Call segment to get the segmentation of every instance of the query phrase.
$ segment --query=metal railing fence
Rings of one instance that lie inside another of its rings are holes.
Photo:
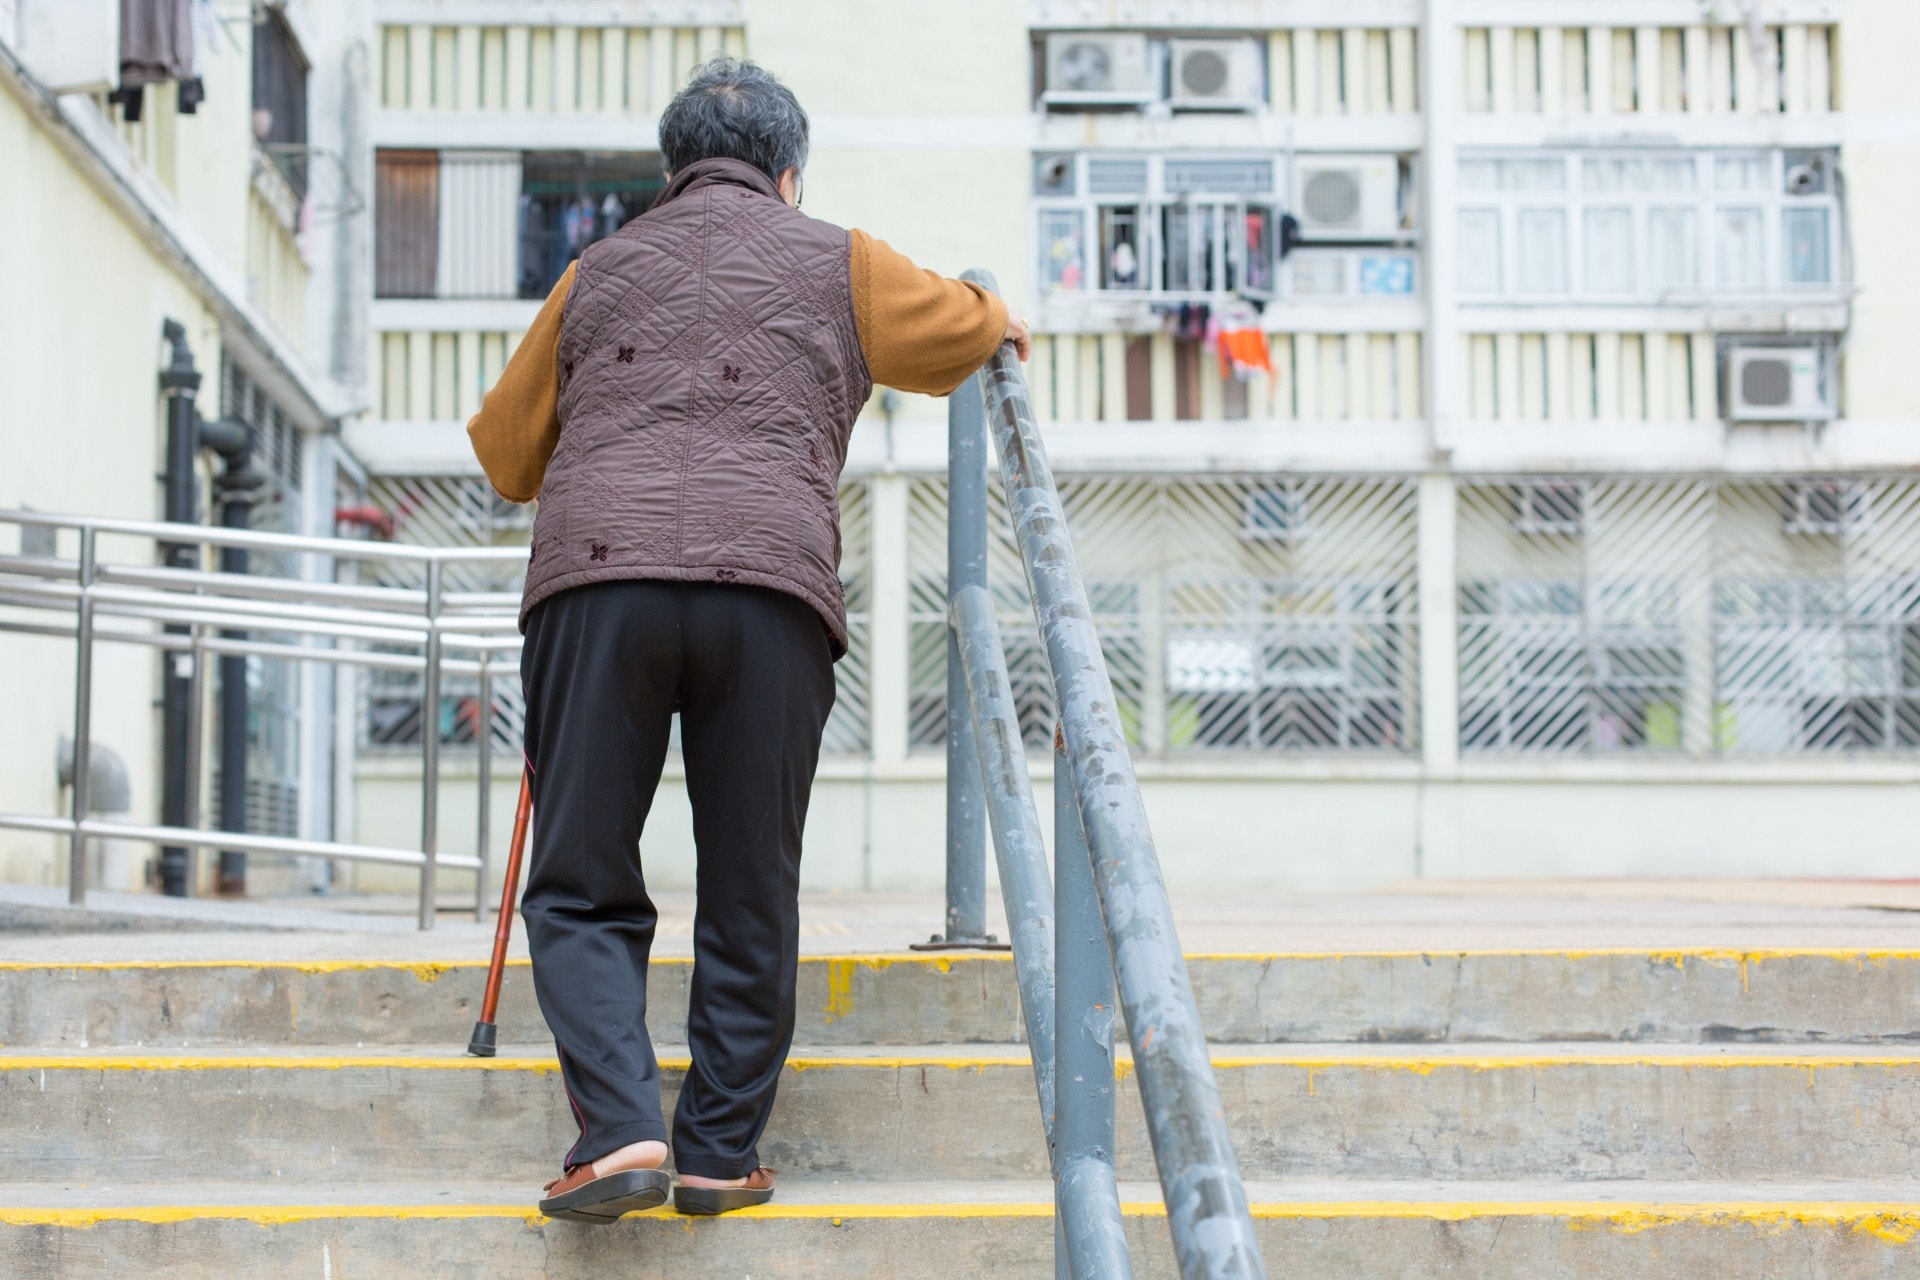
[[[1461,749],[1475,755],[1735,758],[1908,753],[1920,748],[1920,482],[1910,477],[1828,475],[1793,477],[1663,476],[1544,476],[1464,479],[1459,488],[1458,570]]]
[[[490,770],[492,681],[518,658],[518,591],[448,589],[448,576],[463,567],[501,565],[523,572],[527,552],[516,548],[442,548],[254,532],[198,525],[0,511],[0,525],[35,531],[33,552],[0,556],[0,632],[72,639],[75,643],[73,760],[91,760],[94,654],[101,643],[142,646],[175,655],[189,666],[186,815],[183,826],[110,821],[89,814],[89,768],[75,767],[68,816],[0,813],[0,827],[65,835],[69,842],[69,897],[76,905],[86,901],[89,840],[116,839],[188,849],[188,892],[198,885],[193,853],[208,848],[274,855],[298,855],[416,868],[420,871],[418,926],[431,929],[437,905],[437,872],[443,868],[476,872],[475,918],[487,914],[488,786],[479,786],[475,854],[441,853],[438,838],[440,733],[421,733],[420,848],[406,849],[206,830],[198,815],[208,657],[219,655],[254,656],[419,674],[424,722],[436,719],[448,677],[472,678],[479,688],[477,738],[483,780]],[[205,547],[238,547],[305,564],[308,576],[280,577],[160,566],[159,546],[190,545],[196,563]],[[341,566],[412,566],[421,576],[418,588],[338,582]],[[126,548],[118,559],[103,556],[102,541]]]
[[[1127,726],[1018,360],[1007,345],[950,400],[947,744],[949,945],[979,943],[984,930],[983,816],[992,829],[1054,1181],[1060,1274],[1079,1280],[1122,1280],[1131,1276],[1114,1169],[1113,991],[1117,985],[1179,1269],[1184,1280],[1264,1280],[1265,1270],[1128,746]],[[988,575],[986,449],[992,434],[1058,720],[1055,738],[1055,830],[1052,893],[1028,774],[1021,723]],[[975,270],[964,278],[998,291],[992,276]]]

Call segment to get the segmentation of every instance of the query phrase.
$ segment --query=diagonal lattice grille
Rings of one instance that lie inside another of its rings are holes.
[[[1716,546],[1721,566],[1714,593],[1716,693],[1713,746],[1727,755],[1894,751],[1920,748],[1920,485],[1908,480],[1844,478],[1731,484],[1721,490],[1721,523]]]
[[[872,528],[868,481],[849,481],[840,490],[842,550],[840,570],[848,622],[849,651],[835,667],[837,687],[835,704],[823,736],[823,753],[864,755],[869,749],[869,677],[871,664]]]
[[[1459,488],[1459,621],[1462,749],[1480,753],[1588,755],[1628,752],[1740,755],[1899,750],[1920,746],[1920,486],[1909,480],[1840,478],[1735,482],[1682,479],[1521,479],[1467,482]]]
[[[1417,742],[1416,491],[1410,481],[1188,477],[1112,478],[1063,478],[1060,487],[1128,736],[1136,747],[1156,753],[1207,750],[1278,752],[1407,751]],[[909,501],[912,625],[910,742],[919,747],[938,745],[944,733],[944,483],[916,482]],[[1043,748],[1051,735],[1053,700],[1024,582],[997,487],[992,496],[990,567],[1017,702],[1029,744]]]

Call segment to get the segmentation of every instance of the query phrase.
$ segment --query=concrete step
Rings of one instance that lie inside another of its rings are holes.
[[[0,1273],[49,1280],[138,1274],[146,1280],[190,1280],[265,1275],[527,1278],[595,1274],[751,1276],[765,1280],[890,1280],[911,1274],[1041,1280],[1053,1276],[1050,1189],[1044,1184],[838,1184],[785,1179],[774,1204],[718,1219],[686,1219],[664,1210],[633,1216],[611,1228],[548,1221],[530,1209],[526,1188],[452,1178],[428,1185],[341,1184],[287,1188],[205,1183],[168,1194],[137,1186],[0,1185]],[[1909,1280],[1920,1268],[1920,1185],[1891,1182],[1852,1184],[1488,1184],[1464,1199],[1448,1185],[1355,1183],[1255,1184],[1247,1187],[1271,1275],[1342,1280],[1624,1280],[1807,1276],[1827,1280]],[[1172,1280],[1175,1274],[1156,1185],[1122,1187],[1135,1274],[1143,1280]]]
[[[1882,1047],[1559,1045],[1505,1049],[1344,1045],[1222,1047],[1214,1062],[1243,1170],[1251,1178],[1324,1177],[1473,1180],[1545,1178],[1570,1181],[1777,1178],[1859,1179],[1920,1178],[1920,1148],[1911,1142],[1920,1114],[1920,1052]],[[532,1181],[549,1175],[576,1135],[550,1051],[507,1048],[493,1060],[402,1048],[219,1053],[145,1051],[0,1053],[0,1106],[9,1140],[0,1151],[0,1180],[72,1179],[99,1175],[157,1183],[215,1177],[259,1177],[297,1185],[353,1177],[382,1181],[484,1162],[489,1175]],[[798,1049],[790,1060],[761,1155],[793,1177],[918,1180],[1041,1178],[1046,1170],[1031,1068],[1020,1046]],[[1152,1178],[1135,1080],[1123,1063],[1118,1104],[1121,1176]],[[685,1057],[664,1048],[669,1104]]]
[[[1210,1038],[1230,1043],[1631,1041],[1649,1043],[1899,1043],[1920,1040],[1920,952],[1847,950],[1631,950],[1375,952],[1193,956],[1188,961]],[[401,1044],[465,1046],[486,978],[484,963],[382,963],[355,960],[265,963],[0,964],[0,1044],[86,1046]],[[1005,955],[905,953],[806,958],[800,966],[798,1038],[815,1045],[1011,1042],[1022,1038],[1012,967]],[[651,976],[652,1024],[663,1041],[683,1035],[691,961],[663,958]],[[500,1015],[502,1040],[545,1040],[525,960],[508,969]]]

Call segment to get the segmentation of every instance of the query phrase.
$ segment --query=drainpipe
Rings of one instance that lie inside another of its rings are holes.
[[[202,379],[195,367],[184,326],[172,319],[163,324],[163,339],[172,349],[171,361],[158,377],[165,404],[167,431],[164,479],[166,521],[177,523],[196,522],[195,462],[198,446],[198,424],[195,401]],[[192,656],[178,650],[163,654],[162,822],[173,827],[187,825],[189,788],[193,785],[188,768],[189,706]],[[190,891],[187,883],[188,851],[182,846],[163,847],[160,860],[162,891],[169,896],[184,896]],[[192,543],[165,543],[160,548],[165,567],[198,569],[200,549]],[[189,628],[169,623],[166,632],[184,635]]]
[[[224,653],[219,660],[219,742],[221,775],[220,830],[239,833],[246,832],[248,710],[247,657]],[[250,528],[251,509],[265,479],[253,468],[254,431],[241,419],[227,418],[200,424],[201,443],[221,456],[224,468],[214,481],[222,526],[235,529]],[[222,896],[244,896],[246,886],[246,854],[240,851],[221,850],[215,891]],[[222,573],[241,574],[248,572],[250,553],[245,547],[223,547],[219,555]],[[244,631],[222,630],[223,639],[245,639]]]

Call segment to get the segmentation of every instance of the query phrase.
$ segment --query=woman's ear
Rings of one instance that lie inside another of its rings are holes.
[[[779,193],[783,200],[791,206],[797,207],[798,203],[799,178],[797,168],[789,167],[780,173],[777,183]]]

